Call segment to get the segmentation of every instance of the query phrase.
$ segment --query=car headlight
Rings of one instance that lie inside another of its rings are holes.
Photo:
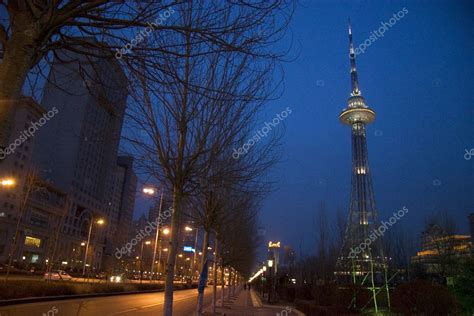
[[[112,277],[114,276],[110,277],[110,281],[113,282],[114,281],[114,277]]]
[[[116,282],[121,282],[121,277],[119,276],[116,277]]]

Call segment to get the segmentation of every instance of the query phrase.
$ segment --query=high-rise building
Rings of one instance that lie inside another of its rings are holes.
[[[63,235],[58,245],[61,255],[69,257],[79,250],[87,239],[89,229],[92,224],[92,234],[87,263],[95,268],[99,269],[104,259],[104,252],[111,253],[115,242],[124,241],[114,238],[118,236],[129,236],[125,232],[130,222],[133,208],[136,179],[132,169],[132,158],[118,157],[118,150],[127,97],[127,80],[118,63],[112,58],[108,59],[82,55],[66,50],[59,50],[51,68],[45,88],[42,104],[47,110],[54,108],[58,111],[54,119],[42,128],[36,139],[37,145],[34,152],[34,160],[45,179],[52,185],[69,194],[71,202],[69,210],[64,220]],[[105,225],[96,225],[95,221],[100,218],[105,220]],[[83,262],[79,260],[79,267]]]
[[[355,52],[352,40],[352,31],[349,23],[349,48],[351,83],[351,93],[346,107],[339,116],[340,122],[351,127],[352,147],[352,184],[350,197],[349,216],[340,256],[337,262],[335,274],[340,283],[354,283],[368,287],[372,291],[373,303],[376,312],[378,308],[376,294],[379,290],[386,272],[386,262],[383,254],[381,241],[379,237],[375,239],[371,236],[379,222],[375,201],[370,168],[369,167],[366,134],[366,126],[374,121],[376,115],[374,111],[368,107],[360,91],[356,66]],[[385,292],[388,297],[388,287],[385,286]],[[353,299],[353,304],[359,304]]]
[[[117,165],[113,179],[113,184],[110,199],[106,206],[106,210],[108,221],[106,228],[105,253],[105,270],[112,271],[115,265],[114,254],[117,248],[121,248],[129,241],[129,237],[133,222],[133,215],[137,182],[137,178],[133,170],[133,157],[125,156],[118,156]]]

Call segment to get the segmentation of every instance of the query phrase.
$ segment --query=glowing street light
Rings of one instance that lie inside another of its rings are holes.
[[[170,231],[168,228],[164,228],[163,230],[163,234],[166,235],[167,235],[171,232]]]
[[[143,253],[144,245],[150,245],[151,243],[150,239],[145,241],[142,241],[140,255],[140,266],[139,264],[140,272],[140,284],[142,283],[143,271],[142,263],[143,261]]]
[[[99,219],[95,221],[94,222],[94,217],[92,216],[89,229],[88,237],[85,250],[84,259],[83,272],[82,274],[84,278],[85,274],[86,268],[88,266],[87,263],[87,256],[90,243],[92,228],[93,224],[95,223],[99,225],[101,225],[105,224],[105,220],[103,219]],[[82,246],[82,243],[81,244]]]
[[[185,231],[189,231],[187,232],[193,231],[193,229],[191,227],[187,226],[185,227]]]
[[[8,187],[14,186],[16,182],[15,181],[13,178],[3,178],[5,179],[1,179],[0,182],[1,186]]]
[[[150,187],[146,187],[144,188],[143,189],[143,193],[150,195],[153,195],[155,193],[155,189],[154,189]]]

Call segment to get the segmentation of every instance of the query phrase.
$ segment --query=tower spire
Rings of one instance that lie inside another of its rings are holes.
[[[351,68],[350,72],[351,74],[351,86],[352,90],[351,92],[351,96],[356,96],[361,94],[359,88],[358,78],[357,74],[355,56],[355,51],[353,46],[352,33],[351,23],[349,18],[348,24],[349,44],[349,53]]]

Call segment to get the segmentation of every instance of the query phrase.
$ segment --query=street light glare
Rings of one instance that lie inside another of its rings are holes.
[[[100,219],[96,221],[97,224],[102,225],[106,222],[102,219]]]
[[[164,228],[163,230],[163,234],[166,235],[167,235],[171,232],[170,231],[168,228]]]
[[[151,241],[146,241],[145,243],[146,245],[150,245],[151,243]]]
[[[143,187],[143,193],[147,194],[152,195],[156,192],[155,191],[154,189],[149,187],[145,187],[144,189]]]
[[[15,185],[15,180],[11,178],[5,178],[0,181],[1,185],[7,187]]]
[[[187,226],[185,228],[186,231],[192,231],[193,229],[191,227]]]

